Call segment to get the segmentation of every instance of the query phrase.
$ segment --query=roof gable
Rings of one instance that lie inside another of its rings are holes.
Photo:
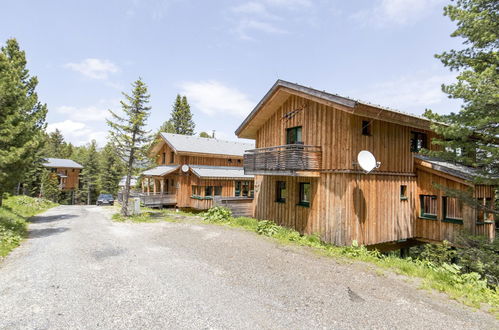
[[[74,168],[81,169],[84,167],[83,166],[70,159],[49,158],[45,158],[45,162],[43,164],[44,167],[51,168]]]
[[[238,137],[242,138],[255,139],[257,130],[266,122],[284,101],[291,95],[296,95],[303,98],[329,106],[342,111],[361,116],[426,130],[430,129],[431,121],[425,118],[361,101],[322,91],[281,80],[277,80],[276,82],[238,128],[235,132]]]

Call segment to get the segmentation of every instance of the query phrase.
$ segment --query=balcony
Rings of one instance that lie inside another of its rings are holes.
[[[254,175],[272,175],[295,176],[315,176],[315,173],[321,169],[321,160],[322,156],[321,147],[297,144],[289,144],[285,145],[265,148],[260,148],[246,151],[244,158],[244,170],[245,174]]]

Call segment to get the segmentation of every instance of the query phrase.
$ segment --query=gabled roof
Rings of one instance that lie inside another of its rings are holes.
[[[72,168],[81,169],[84,167],[83,166],[70,159],[49,158],[46,158],[44,163],[43,164],[44,167],[51,168]]]
[[[142,172],[143,177],[144,176],[163,176],[168,174],[178,169],[180,165],[162,165]]]
[[[423,162],[418,162],[422,165],[430,168],[437,171],[445,173],[458,178],[470,181],[474,178],[478,177],[483,176],[477,169],[463,165],[454,163],[447,161],[442,160],[438,158],[432,157],[417,154],[413,157]]]
[[[430,129],[430,125],[431,121],[425,118],[411,114],[350,98],[318,90],[308,87],[282,80],[278,80],[256,106],[235,132],[238,137],[252,139],[256,138],[256,132],[284,101],[291,95],[296,95],[317,102],[357,115],[394,123],[426,130]],[[271,108],[265,112],[262,110]]]
[[[138,177],[136,176],[132,176],[131,179],[130,184],[132,187],[136,185],[137,183]],[[123,176],[120,181],[119,184],[119,186],[125,186],[126,182],[126,176]]]
[[[213,138],[206,138],[161,132],[160,134],[164,141],[177,153],[189,153],[221,155],[239,157],[243,156],[245,150],[253,149],[255,147],[254,143],[246,143],[231,141],[220,140]]]
[[[198,165],[191,165],[190,168],[193,173],[197,176],[202,179],[242,179],[253,180],[255,176],[244,174],[244,168],[242,167],[213,166]]]

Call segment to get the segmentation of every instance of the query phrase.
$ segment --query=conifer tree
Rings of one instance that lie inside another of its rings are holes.
[[[44,168],[41,172],[41,186],[40,193],[42,197],[50,200],[54,202],[59,202],[60,192],[61,192],[56,174]]]
[[[158,133],[162,132],[167,133],[176,133],[176,131],[171,119],[170,119],[166,121],[160,126]]]
[[[29,75],[25,53],[21,51],[16,39],[9,39],[0,52],[0,205],[1,207],[3,193],[12,191],[14,187],[23,181],[29,168],[33,166],[38,150],[42,147],[43,133],[45,126],[45,119],[47,110],[46,105],[40,103],[35,89],[38,83],[37,78]]]
[[[128,201],[130,193],[130,183],[135,163],[145,158],[145,154],[150,142],[149,132],[145,130],[146,122],[151,109],[148,105],[150,97],[145,84],[140,78],[132,84],[132,95],[122,93],[125,99],[121,104],[124,115],[120,116],[110,110],[112,116],[112,120],[106,120],[110,128],[109,132],[111,141],[114,145],[120,157],[125,163],[125,167],[126,179],[121,213],[125,216],[129,216],[128,205]]]
[[[444,125],[434,124],[433,128],[441,137],[432,141],[432,143],[441,146],[441,151],[430,152],[430,154],[455,162],[475,167],[483,174],[475,177],[475,183],[483,183],[498,186],[499,180],[499,3],[495,0],[456,0],[454,5],[449,5],[444,8],[444,14],[457,24],[457,28],[450,36],[464,38],[465,49],[458,50],[452,50],[435,55],[446,66],[453,70],[458,71],[457,82],[442,86],[443,91],[451,98],[463,100],[463,105],[459,112],[446,115],[440,115],[429,110],[425,111],[425,116]],[[469,202],[469,197],[456,195]]]
[[[100,170],[99,180],[101,193],[109,193],[115,195],[117,194],[120,180],[123,175],[123,164],[116,151],[113,144],[108,143],[102,151],[101,153]]]
[[[189,104],[187,100],[186,96],[177,95],[176,99],[174,103],[170,121],[175,131],[174,133],[186,135],[194,135],[194,131],[195,125],[192,119],[192,115]]]
[[[96,141],[92,140],[88,148],[87,152],[86,157],[83,163],[82,178],[83,186],[82,190],[86,198],[87,205],[91,205],[97,196],[98,190],[99,166],[99,162]]]

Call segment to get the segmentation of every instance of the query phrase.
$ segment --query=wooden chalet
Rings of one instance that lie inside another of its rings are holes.
[[[166,133],[159,133],[158,141],[151,149],[150,156],[156,159],[157,166],[142,173],[142,194],[149,197],[144,199],[145,203],[155,206],[171,205],[181,208],[191,208],[201,210],[208,209],[218,203],[223,203],[242,214],[251,215],[252,209],[254,175],[245,174],[243,168],[243,157],[245,150],[254,149],[254,144],[183,135]]]
[[[83,168],[83,166],[72,160],[68,159],[50,158],[46,158],[43,166],[51,171],[53,175],[57,177],[59,183],[59,187],[61,191],[72,191],[78,188],[80,183],[79,179],[80,173]]]
[[[429,143],[435,135],[427,119],[328,93],[284,81],[278,80],[236,131],[237,137],[256,140],[256,149],[247,151],[244,156],[244,169],[246,174],[255,175],[255,218],[269,219],[307,234],[318,234],[324,241],[339,245],[350,245],[354,241],[364,245],[374,245],[392,242],[452,240],[462,228],[494,239],[494,223],[492,217],[463,204],[434,187],[436,183],[463,190],[472,190],[477,200],[485,204],[494,205],[493,187],[472,185],[470,178],[471,169],[417,156],[421,148],[435,148]],[[365,174],[357,163],[357,154],[362,150],[371,151],[381,166],[369,174]]]

